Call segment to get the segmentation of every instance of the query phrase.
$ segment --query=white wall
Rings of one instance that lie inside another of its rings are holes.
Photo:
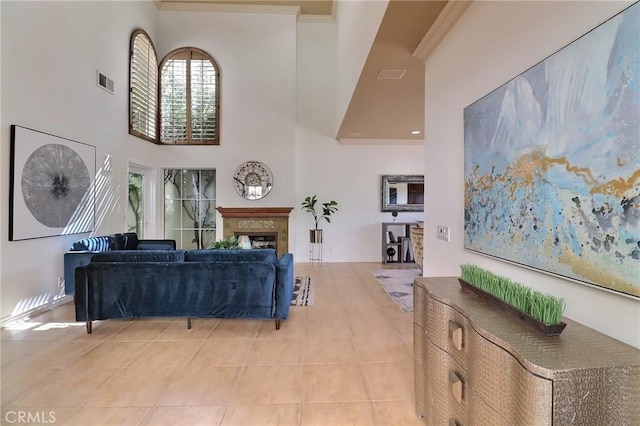
[[[143,26],[152,36],[156,31],[156,8],[151,2],[1,2],[2,114],[0,123],[2,184],[0,197],[3,201],[1,252],[1,318],[18,313],[37,305],[51,302],[61,289],[57,288],[58,277],[63,275],[63,254],[74,241],[88,234],[10,242],[4,237],[8,222],[10,125],[15,124],[96,146],[97,169],[101,168],[105,153],[113,156],[113,171],[108,174],[99,169],[97,178],[106,181],[107,185],[97,193],[98,221],[94,234],[103,235],[123,229],[125,211],[122,206],[126,189],[126,160],[131,154],[141,158],[153,157],[153,145],[128,137],[128,48],[131,31],[138,25]],[[115,80],[115,94],[111,95],[96,85],[96,69]]]
[[[1,2],[1,66],[2,116],[0,121],[2,184],[0,198],[8,200],[9,128],[13,123],[96,146],[97,179],[105,183],[98,193],[96,230],[91,233],[12,242],[6,241],[8,205],[1,212],[0,260],[2,295],[0,320],[51,302],[61,294],[56,282],[63,273],[63,254],[77,238],[121,232],[126,224],[127,169],[129,162],[157,170],[167,167],[216,168],[218,178],[217,205],[226,207],[292,206],[290,245],[298,262],[307,260],[310,217],[298,208],[305,196],[315,192],[322,200],[337,199],[341,209],[327,228],[324,261],[380,261],[380,222],[392,220],[389,213],[379,213],[379,180],[381,174],[423,174],[423,147],[341,146],[333,139],[336,129],[337,45],[335,24],[296,23],[295,14],[269,14],[159,11],[152,2]],[[154,42],[160,58],[175,47],[194,46],[207,50],[220,64],[222,73],[221,99],[222,103],[221,146],[193,147],[158,146],[128,135],[128,50],[131,31],[138,26],[146,30]],[[246,201],[237,195],[232,186],[232,172],[244,160],[264,161],[274,172],[275,188],[261,201]],[[95,85],[96,69],[115,80],[115,95],[109,94]],[[106,155],[111,155],[112,171],[107,173],[101,167]],[[421,214],[401,214],[400,220],[421,219]],[[148,238],[163,236],[161,223]],[[161,190],[155,208],[162,212]]]
[[[8,234],[4,226],[8,213],[6,209],[0,209],[0,285],[1,287],[2,271],[3,269],[2,264],[3,242],[7,238]],[[0,165],[2,165],[2,170],[6,170],[5,165],[5,152],[4,145],[6,143],[1,131],[2,127],[1,117],[2,119],[2,102],[0,101]],[[2,64],[3,62],[1,53],[0,55],[0,100],[2,99]],[[0,177],[0,182],[2,182],[2,186],[0,186],[0,196],[4,195],[4,189],[5,185],[3,179]],[[3,39],[1,28],[0,29],[0,53]],[[2,8],[0,4],[0,24],[2,21]],[[0,301],[0,319],[2,316],[2,307]],[[0,300],[2,296],[0,289]]]
[[[345,114],[374,40],[385,13],[389,0],[339,0],[336,5],[337,64],[339,72],[337,75],[336,118],[334,133],[337,133]]]
[[[334,116],[336,105],[335,99],[337,82],[336,74],[342,71],[337,65],[335,24],[313,23],[298,24],[298,74],[296,147],[295,158],[296,190],[296,209],[292,225],[294,232],[293,253],[298,262],[306,262],[309,258],[309,229],[313,228],[313,220],[310,214],[302,211],[299,206],[306,196],[316,194],[321,203],[333,200],[338,202],[339,211],[331,217],[331,223],[321,222],[323,233],[323,262],[381,262],[381,222],[392,220],[391,213],[380,213],[380,174],[424,174],[423,146],[381,146],[341,145],[335,139]],[[398,217],[399,221],[421,220],[423,214],[401,212]]]
[[[429,208],[425,215],[425,239],[424,276],[459,275],[459,264],[474,263],[532,287],[564,298],[567,302],[566,316],[640,348],[640,301],[534,271],[463,250],[463,201],[464,193],[463,108],[467,106],[585,33],[622,9],[625,4],[620,2],[475,2],[452,31],[426,62],[426,112],[425,200]],[[435,238],[437,224],[451,226],[451,243],[446,243]]]
[[[158,147],[158,167],[209,167],[217,170],[217,205],[225,207],[280,206],[294,207],[290,220],[290,248],[297,262],[309,261],[308,231],[312,224],[310,216],[299,208],[306,195],[317,194],[322,202],[334,199],[339,202],[339,211],[329,224],[322,222],[325,233],[323,260],[329,262],[380,261],[381,221],[391,221],[390,213],[380,213],[380,174],[423,174],[422,146],[344,146],[335,141],[335,116],[338,61],[336,24],[306,22],[296,23],[295,15],[237,13],[229,12],[187,12],[161,11],[159,15],[160,35],[155,41],[160,59],[172,49],[182,46],[198,46],[215,58],[222,70],[221,102],[222,106],[221,145],[210,147]],[[258,160],[268,165],[274,174],[274,189],[263,200],[247,201],[238,196],[233,188],[232,175],[237,165],[248,160]],[[402,213],[398,220],[421,220],[421,214]],[[223,221],[218,214],[219,227]]]
[[[215,12],[210,11],[188,12],[161,11],[159,19],[161,31],[156,43],[160,60],[173,49],[184,46],[196,46],[208,52],[218,63],[221,69],[221,142],[219,146],[182,147],[174,146],[162,146],[158,148],[158,168],[216,168],[216,205],[224,207],[293,207],[295,203],[294,174],[296,63],[296,14],[286,14]],[[261,200],[245,200],[236,193],[233,184],[233,173],[240,164],[249,160],[261,161],[271,169],[274,177],[274,186],[270,193]],[[217,213],[218,228],[222,229],[222,217]]]

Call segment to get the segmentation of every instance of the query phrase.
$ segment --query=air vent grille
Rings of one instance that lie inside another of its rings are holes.
[[[402,79],[404,75],[406,72],[406,70],[384,70],[384,69],[379,72],[377,79],[386,80],[397,80]]]
[[[98,71],[97,72],[97,85],[112,94],[114,94],[114,81]]]

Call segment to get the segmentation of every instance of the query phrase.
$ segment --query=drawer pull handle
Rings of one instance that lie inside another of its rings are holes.
[[[451,392],[456,402],[461,403],[463,398],[463,383],[461,378],[454,372],[450,370],[449,375],[449,379]]]
[[[462,350],[463,344],[463,328],[459,325],[453,321],[449,321],[449,336],[452,343],[454,347],[458,350]]]

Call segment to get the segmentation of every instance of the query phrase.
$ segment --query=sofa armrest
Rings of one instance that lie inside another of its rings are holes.
[[[94,255],[102,252],[90,251],[72,251],[64,253],[64,272],[65,290],[65,294],[74,294],[75,290],[75,272],[77,267],[88,265]]]
[[[75,285],[74,292],[75,290],[74,299],[76,321],[89,321],[91,318],[89,314],[89,295],[87,271],[87,266],[85,265],[76,268],[74,272],[74,281]]]
[[[294,266],[293,255],[290,253],[285,253],[278,260],[276,266],[275,308],[275,319],[286,319],[288,316],[293,296],[293,287],[294,279],[293,272]]]

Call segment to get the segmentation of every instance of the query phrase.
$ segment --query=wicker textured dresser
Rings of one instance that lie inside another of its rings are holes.
[[[414,288],[414,347],[416,414],[428,425],[640,425],[640,350],[565,318],[567,325],[561,336],[548,337],[507,313],[461,288],[456,277],[416,278]]]

